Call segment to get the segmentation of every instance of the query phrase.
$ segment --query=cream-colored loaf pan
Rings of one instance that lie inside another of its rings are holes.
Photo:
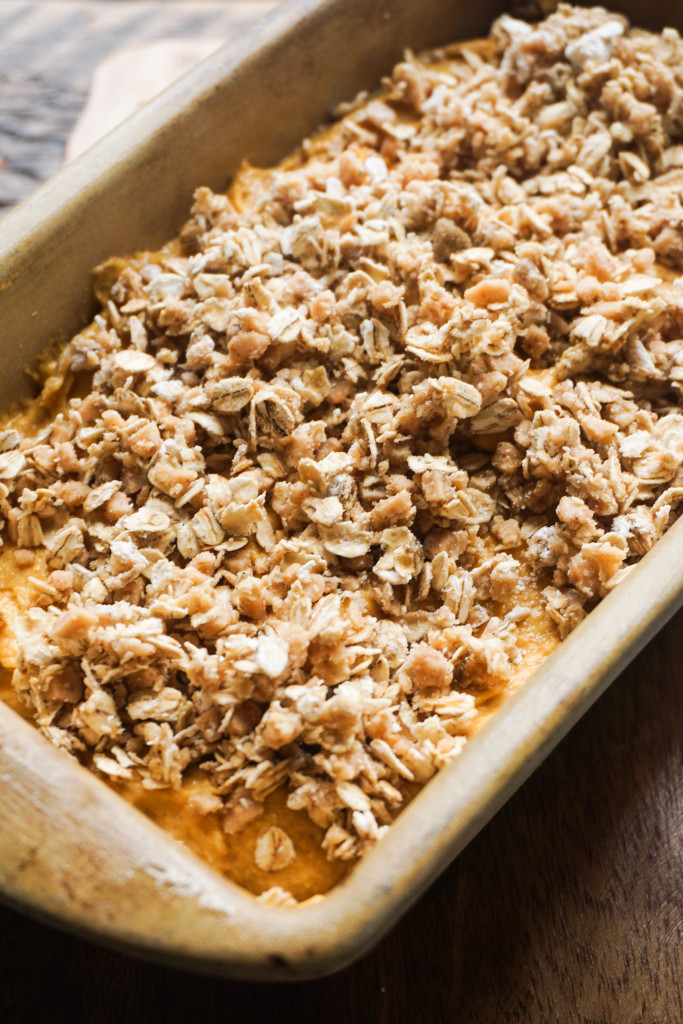
[[[121,948],[188,967],[237,976],[268,979],[310,977],[341,968],[375,942],[520,785],[626,664],[683,602],[683,526],[678,523],[481,731],[458,758],[426,787],[350,877],[321,901],[291,909],[270,908],[216,874],[0,704],[0,895],[18,907]],[[156,246],[176,234],[187,213],[193,189],[200,183],[224,189],[242,158],[266,165],[280,158],[327,116],[336,103],[374,85],[404,51],[484,33],[503,5],[490,0],[474,5],[460,0],[292,0],[234,44],[223,48],[41,189],[33,198],[3,220],[0,230],[0,401],[8,405],[26,388],[24,369],[49,342],[78,330],[91,313],[90,269],[106,256]],[[683,22],[683,13],[652,4],[615,4],[639,23],[661,28],[664,20]]]

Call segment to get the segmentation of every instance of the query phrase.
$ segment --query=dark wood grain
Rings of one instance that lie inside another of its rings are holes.
[[[683,1024],[683,671],[681,657],[682,612],[628,669],[539,770],[473,842],[391,934],[368,956],[341,974],[321,981],[278,987],[206,979],[134,960],[40,925],[12,911],[0,908],[0,1022],[11,1024],[47,1020],[72,1024],[176,1020],[280,1021],[297,1015],[299,1021],[456,1024]],[[54,52],[51,65],[40,67],[27,18],[37,4],[0,2],[0,145],[8,163],[0,178],[0,206],[23,195],[58,164],[63,143],[85,93],[92,54],[67,75],[69,46]],[[148,25],[161,35],[161,5],[109,4],[138,17],[142,6],[150,8]],[[108,53],[114,43],[87,32],[94,53]],[[74,19],[71,32],[85,31],[83,21]]]

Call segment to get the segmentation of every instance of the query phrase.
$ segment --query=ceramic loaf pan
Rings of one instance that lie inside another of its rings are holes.
[[[460,756],[438,775],[402,814],[388,835],[333,892],[314,904],[285,910],[264,905],[212,871],[4,706],[0,704],[0,891],[8,902],[60,925],[131,952],[214,973],[262,979],[306,978],[336,970],[361,954],[385,932],[520,785],[622,669],[683,602],[683,581],[673,567],[683,564],[683,524],[678,523],[473,739]],[[0,235],[0,401],[7,405],[26,387],[23,369],[54,338],[71,336],[91,315],[90,268],[107,256],[159,245],[176,233],[188,213],[193,188],[201,184],[224,189],[242,158],[267,166],[283,156],[339,102],[376,83],[409,46],[414,49],[484,33],[503,5],[490,0],[475,5],[458,0],[289,0],[278,12],[217,53],[41,189],[33,198],[3,220]],[[613,4],[645,27],[662,28],[665,19],[683,21],[683,12],[652,3],[618,4]]]

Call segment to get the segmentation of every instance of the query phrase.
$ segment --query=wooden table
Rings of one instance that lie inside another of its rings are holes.
[[[98,1024],[177,1020],[299,1021],[457,1024],[679,1024],[683,1021],[683,672],[680,656],[683,612],[673,620],[387,938],[358,964],[327,980],[277,987],[206,979],[135,960],[59,933],[7,909],[0,909],[0,1021],[9,1024],[43,1021]],[[83,100],[94,62],[119,44],[133,18],[145,40],[172,34],[234,32],[255,15],[248,2],[151,4],[128,0],[106,3],[16,3],[0,0],[0,152],[8,162],[0,177],[0,203],[8,206],[59,165],[63,144]],[[40,59],[47,39],[57,39],[50,61]]]

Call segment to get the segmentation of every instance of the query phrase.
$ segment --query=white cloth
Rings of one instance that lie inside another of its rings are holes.
[[[76,157],[201,60],[222,45],[222,40],[198,39],[167,39],[114,52],[103,60],[95,70],[88,98],[67,143],[64,158],[66,162]]]

